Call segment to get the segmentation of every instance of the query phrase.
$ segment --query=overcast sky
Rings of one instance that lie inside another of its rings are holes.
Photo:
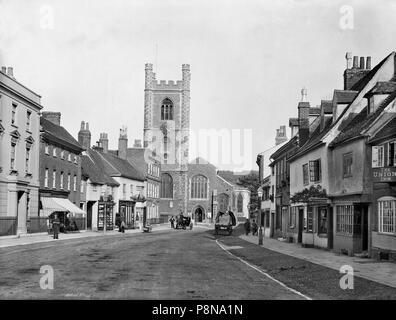
[[[144,64],[152,61],[158,79],[181,80],[181,65],[188,62],[191,66],[191,129],[251,129],[253,134],[253,148],[248,157],[251,168],[257,169],[255,162],[256,154],[274,145],[275,131],[282,124],[288,125],[288,118],[297,115],[297,104],[300,99],[300,90],[305,85],[308,90],[308,98],[312,106],[319,104],[321,99],[331,98],[333,89],[342,87],[342,74],[345,67],[345,52],[350,51],[357,56],[372,56],[373,66],[395,49],[396,1],[330,1],[288,0],[281,1],[179,0],[111,0],[79,1],[0,0],[0,65],[13,66],[16,79],[41,95],[44,111],[62,111],[61,124],[76,137],[82,120],[90,122],[93,143],[98,139],[100,132],[108,132],[111,148],[116,148],[120,126],[128,126],[129,145],[137,138],[142,140],[144,95]],[[349,18],[353,8],[353,21]]]

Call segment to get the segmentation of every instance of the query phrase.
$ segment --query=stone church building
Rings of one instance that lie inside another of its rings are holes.
[[[182,80],[174,81],[157,80],[151,64],[145,64],[144,131],[144,147],[161,160],[161,177],[160,210],[162,220],[166,221],[172,216],[179,215],[181,211],[185,215],[191,216],[197,222],[210,222],[216,215],[219,210],[224,211],[230,208],[237,216],[241,220],[249,216],[248,206],[250,201],[250,191],[219,176],[216,167],[201,158],[189,162],[190,105],[190,67],[187,63],[182,65]]]

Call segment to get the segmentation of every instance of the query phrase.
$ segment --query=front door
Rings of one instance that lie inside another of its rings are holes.
[[[203,222],[203,212],[201,208],[197,208],[195,211],[195,218],[197,222]]]
[[[304,210],[303,208],[299,208],[298,211],[298,243],[302,243],[303,225]]]
[[[367,251],[368,249],[368,207],[367,205],[363,205],[362,208],[362,251]]]
[[[87,201],[87,229],[92,229],[92,211],[94,202],[89,201],[88,203]]]

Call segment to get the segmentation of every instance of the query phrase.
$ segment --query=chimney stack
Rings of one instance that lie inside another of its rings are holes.
[[[366,69],[369,70],[371,69],[371,56],[368,56],[366,59]]]
[[[7,72],[7,68],[4,66],[2,66],[1,69],[2,73],[6,74]]]
[[[278,129],[276,131],[276,136],[275,141],[276,145],[278,145],[286,141],[287,141],[286,131],[286,127],[287,126],[283,125]]]
[[[103,150],[104,153],[108,153],[108,142],[109,142],[107,133],[100,133],[100,137],[99,141]]]
[[[371,57],[367,57],[366,64],[366,69],[365,66],[365,59],[364,57],[360,57],[360,66],[359,63],[359,57],[357,56],[353,56],[353,67],[351,68],[346,67],[348,68],[344,71],[344,90],[354,90],[354,85],[360,81],[363,77],[365,77],[370,70],[371,68]],[[348,52],[346,55],[347,59],[352,56],[352,54]]]
[[[89,126],[88,122],[86,123],[83,121],[81,121],[81,125],[80,130],[78,133],[78,142],[86,149],[90,148],[91,146],[91,133],[89,130]]]
[[[302,146],[309,138],[309,114],[310,106],[309,102],[305,101],[306,100],[307,90],[308,89],[304,88],[300,91],[302,92],[303,101],[299,102],[298,107],[298,115],[299,131],[298,129],[299,135],[299,146]]]
[[[60,112],[55,112],[45,111],[41,113],[42,117],[51,122],[59,126],[60,126],[61,114]]]
[[[128,144],[127,131],[127,127],[123,126],[120,130],[120,134],[118,144],[118,157],[119,157],[126,160],[127,158],[127,150]]]
[[[352,54],[351,52],[347,52],[345,57],[346,59],[346,69],[350,69],[351,67]]]

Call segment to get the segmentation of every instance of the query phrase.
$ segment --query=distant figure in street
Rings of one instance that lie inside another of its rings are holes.
[[[54,239],[58,239],[58,237],[60,229],[60,222],[56,213],[54,216],[54,219],[52,223],[53,231],[53,237]]]
[[[248,218],[247,218],[245,223],[244,224],[245,234],[248,235],[249,235],[250,231],[250,222]]]
[[[126,224],[124,220],[122,220],[120,226],[122,234],[123,233],[125,233]]]
[[[173,216],[172,216],[169,221],[170,221],[171,225],[172,230],[175,226],[174,225],[175,220]]]
[[[257,235],[258,227],[257,222],[256,224],[255,220],[253,220],[252,225],[252,233],[253,235]]]

